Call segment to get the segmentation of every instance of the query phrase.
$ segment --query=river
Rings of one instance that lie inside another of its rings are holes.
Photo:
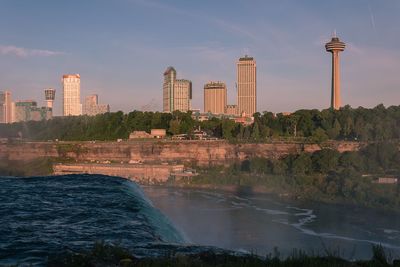
[[[371,248],[373,244],[382,244],[390,254],[396,258],[400,258],[400,215],[392,212],[353,207],[313,203],[303,203],[289,202],[263,194],[239,194],[218,191],[157,187],[143,187],[145,193],[157,208],[161,210],[183,234],[189,242],[202,245],[210,245],[233,250],[248,251],[262,255],[274,252],[274,247],[278,248],[281,256],[288,256],[296,249],[300,249],[310,254],[324,254],[329,253],[350,259],[369,259],[372,254]]]

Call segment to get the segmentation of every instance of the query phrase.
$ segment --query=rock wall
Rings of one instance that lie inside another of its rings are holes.
[[[63,158],[69,158],[81,162],[94,162],[109,161],[121,163],[125,163],[133,160],[159,164],[163,162],[177,163],[196,164],[201,166],[216,165],[228,165],[232,162],[254,157],[277,158],[290,154],[295,154],[302,151],[313,152],[322,149],[318,144],[286,143],[244,144],[231,144],[225,141],[169,141],[159,140],[157,141],[113,142],[40,142],[0,143],[0,159],[19,160],[31,160],[40,157]],[[355,151],[361,148],[364,144],[356,142],[329,142],[322,145],[342,152],[347,151]]]
[[[83,173],[92,174],[100,174],[112,176],[117,176],[126,178],[142,184],[146,184],[165,183],[173,173],[177,172],[181,173],[184,169],[183,165],[139,164],[99,164],[78,163],[74,164],[53,164],[54,175],[73,174]]]

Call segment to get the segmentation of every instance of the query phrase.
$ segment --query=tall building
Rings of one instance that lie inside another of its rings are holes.
[[[174,109],[174,100],[173,102],[174,96],[174,86],[176,79],[176,70],[172,67],[170,65],[164,73],[163,92],[163,112],[172,112]]]
[[[109,105],[105,104],[99,104],[98,101],[98,96],[97,94],[93,94],[93,95],[86,96],[85,99],[83,107],[83,114],[85,115],[92,116],[105,113],[110,112],[110,108]]]
[[[80,75],[78,74],[73,74],[71,75],[63,75],[62,81],[63,93],[63,116],[78,116],[82,114],[82,107],[80,99]]]
[[[32,100],[23,100],[21,101],[16,101],[15,104],[15,120],[16,122],[27,121],[34,121],[47,120],[52,118],[52,109],[48,107],[39,107],[37,106],[37,102]]]
[[[55,91],[56,93],[55,89],[49,88],[48,88],[44,90],[45,94],[46,106],[48,108],[53,109],[53,105],[55,98]]]
[[[86,107],[88,107],[98,105],[98,96],[97,94],[93,94],[85,97],[84,106],[84,111]]]
[[[23,100],[19,101],[16,101],[15,106],[15,118],[16,122],[25,121],[26,121],[30,120],[31,116],[31,114],[30,114],[32,109],[37,107],[37,105],[36,101],[30,100]]]
[[[188,80],[182,79],[176,79],[176,70],[172,67],[168,67],[164,73],[163,92],[163,112],[172,112],[178,110],[183,112],[187,112],[191,109],[192,89],[192,82]]]
[[[204,85],[204,112],[209,112],[213,114],[224,114],[225,112],[226,107],[227,103],[227,89],[225,83],[221,82],[217,81],[219,82],[210,82]]]
[[[173,100],[174,104],[173,107],[174,107],[173,111],[178,110],[182,112],[186,112],[190,110],[191,110],[192,88],[192,82],[188,80],[182,79],[180,79],[175,81],[174,88],[174,95]]]
[[[341,52],[345,50],[345,43],[340,41],[338,37],[337,38],[336,33],[335,33],[334,37],[325,45],[326,51],[332,53],[332,72],[331,95],[331,108],[336,110],[340,108],[341,107],[340,76],[340,71],[339,52]]]
[[[0,91],[0,123],[10,123],[14,122],[15,117],[14,114],[14,104],[13,104],[10,91]]]
[[[237,86],[238,96],[237,100],[238,110],[239,115],[244,113],[248,116],[252,116],[256,112],[257,106],[256,81],[256,62],[253,58],[246,56],[239,59],[237,63]]]

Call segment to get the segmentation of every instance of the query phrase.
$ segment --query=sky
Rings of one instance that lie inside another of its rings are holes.
[[[162,92],[163,72],[169,66],[175,66],[178,78],[187,79],[193,81],[193,94],[192,107],[203,110],[203,86],[209,81],[224,81],[228,88],[228,104],[236,104],[236,60],[246,54],[254,57],[257,63],[257,101],[258,111],[287,112],[303,109],[324,109],[330,106],[331,55],[325,51],[324,45],[332,36],[335,29],[339,38],[347,44],[346,50],[341,55],[341,79],[342,101],[344,105],[373,107],[381,103],[387,106],[400,104],[400,0],[338,0],[332,1],[310,0],[163,0],[0,0],[0,90],[11,90],[14,100],[35,99],[39,105],[44,105],[44,88],[56,88],[55,114],[61,115],[61,78],[63,74],[77,73],[81,74],[81,97],[95,93],[99,95],[99,102],[110,104],[112,111],[153,110],[162,110]]]

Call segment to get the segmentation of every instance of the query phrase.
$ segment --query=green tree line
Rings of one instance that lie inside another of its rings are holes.
[[[166,129],[169,134],[186,134],[191,135],[196,128],[200,128],[213,136],[233,141],[257,142],[275,138],[298,138],[314,142],[322,142],[329,139],[338,140],[380,141],[400,138],[400,106],[392,106],[385,108],[382,104],[370,109],[360,107],[354,109],[347,105],[339,110],[299,110],[289,115],[277,114],[266,112],[254,114],[254,123],[247,126],[235,122],[227,118],[212,118],[207,121],[200,122],[193,119],[190,112],[184,113],[178,111],[171,113],[133,111],[126,114],[120,111],[112,113],[107,113],[91,117],[87,116],[67,117],[56,117],[50,120],[21,122],[10,124],[0,124],[0,137],[16,137],[21,136],[28,139],[37,140],[47,140],[51,139],[68,140],[114,140],[120,138],[126,139],[132,131],[137,130],[150,132],[151,128],[159,128]]]

